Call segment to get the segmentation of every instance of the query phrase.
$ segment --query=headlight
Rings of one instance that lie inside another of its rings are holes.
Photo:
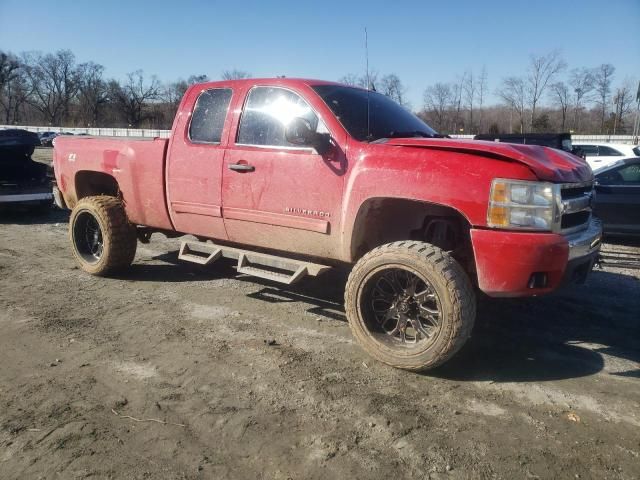
[[[492,183],[487,218],[488,227],[499,228],[539,230],[557,230],[560,219],[558,204],[560,197],[559,185],[543,182],[537,182],[501,179],[494,179]]]

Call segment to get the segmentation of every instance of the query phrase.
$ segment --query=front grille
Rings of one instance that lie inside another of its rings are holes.
[[[562,196],[563,200],[568,199],[572,199],[580,197],[591,193],[593,188],[592,184],[566,184],[562,186]]]
[[[561,186],[561,232],[567,234],[582,230],[587,228],[592,215],[592,208],[593,186],[590,181],[589,183],[573,184],[566,184]]]

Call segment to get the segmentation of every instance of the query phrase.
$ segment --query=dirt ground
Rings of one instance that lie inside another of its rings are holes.
[[[72,260],[67,237],[67,212],[55,211],[49,215],[3,214],[0,218],[0,479],[144,478],[316,479],[363,478],[510,479],[581,478],[638,479],[640,470],[640,272],[613,269],[594,272],[585,286],[575,286],[547,297],[518,300],[482,300],[474,334],[463,350],[448,364],[423,376],[394,370],[371,360],[352,340],[341,303],[346,274],[336,271],[289,288],[237,274],[229,263],[206,268],[177,262],[178,241],[154,235],[150,245],[140,245],[134,266],[119,278],[96,278],[79,271]],[[612,249],[640,256],[640,246],[608,245]]]

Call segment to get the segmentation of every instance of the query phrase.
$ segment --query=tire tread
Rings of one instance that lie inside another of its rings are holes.
[[[439,248],[425,242],[417,241],[398,241],[379,246],[364,255],[357,263],[349,276],[345,290],[345,305],[349,322],[353,335],[368,353],[382,361],[394,367],[412,371],[422,371],[434,368],[444,363],[457,353],[470,336],[474,325],[476,310],[476,304],[475,293],[467,275],[459,264],[450,255]],[[446,288],[451,297],[452,312],[450,316],[453,321],[452,334],[445,345],[434,360],[426,364],[418,364],[410,365],[406,362],[396,363],[383,359],[371,348],[354,323],[357,312],[356,298],[358,290],[357,282],[359,271],[367,268],[368,264],[382,256],[397,254],[409,254],[415,258],[417,262],[424,262],[430,264],[444,279]]]
[[[74,247],[72,252],[83,270],[95,275],[104,276],[118,272],[128,267],[132,262],[136,254],[137,240],[135,226],[129,222],[122,201],[116,197],[104,195],[86,197],[80,200],[74,209],[70,223],[70,238],[73,243],[73,223],[76,212],[82,209],[86,209],[99,218],[103,227],[103,239],[109,238],[109,246],[103,253],[103,258],[96,264],[89,264],[81,258]]]

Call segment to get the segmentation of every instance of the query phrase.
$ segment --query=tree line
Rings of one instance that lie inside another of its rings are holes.
[[[148,76],[140,69],[127,74],[124,80],[105,78],[105,66],[92,62],[79,63],[71,50],[61,50],[53,53],[29,52],[16,55],[10,52],[0,51],[0,123],[71,127],[94,127],[169,128],[184,93],[190,85],[210,80],[207,75],[200,74],[168,83],[163,83],[155,76]],[[221,77],[228,79],[249,77],[249,73],[237,70],[229,70],[222,73]]]
[[[368,75],[347,74],[338,80],[343,83],[373,89],[388,96],[407,108],[413,110],[441,133],[483,133],[553,131],[573,131],[577,133],[628,133],[634,124],[631,118],[635,97],[634,81],[626,79],[614,86],[615,67],[609,64],[569,69],[558,50],[542,55],[530,55],[528,69],[523,75],[503,77],[492,93],[489,85],[487,68],[483,68],[478,72],[467,70],[451,82],[438,82],[425,88],[422,106],[415,108],[407,102],[407,89],[396,73],[380,74],[374,69]],[[169,128],[184,92],[190,85],[210,80],[207,75],[198,74],[166,83],[137,69],[120,80],[105,77],[105,67],[94,62],[79,63],[71,50],[61,50],[53,53],[29,52],[18,54],[0,51],[0,123],[78,127]],[[248,72],[234,69],[221,72],[222,80],[251,77]],[[491,92],[500,103],[486,104]]]
[[[493,92],[501,103],[485,106],[486,95],[489,90],[487,69],[483,68],[480,72],[466,71],[453,82],[439,82],[425,89],[423,107],[419,114],[440,132],[455,133],[516,133],[566,131],[582,134],[620,134],[631,133],[633,126],[633,115],[638,85],[637,79],[626,78],[614,85],[615,67],[608,63],[590,67],[569,68],[558,50],[540,55],[530,55],[527,69],[524,74],[503,77]]]

